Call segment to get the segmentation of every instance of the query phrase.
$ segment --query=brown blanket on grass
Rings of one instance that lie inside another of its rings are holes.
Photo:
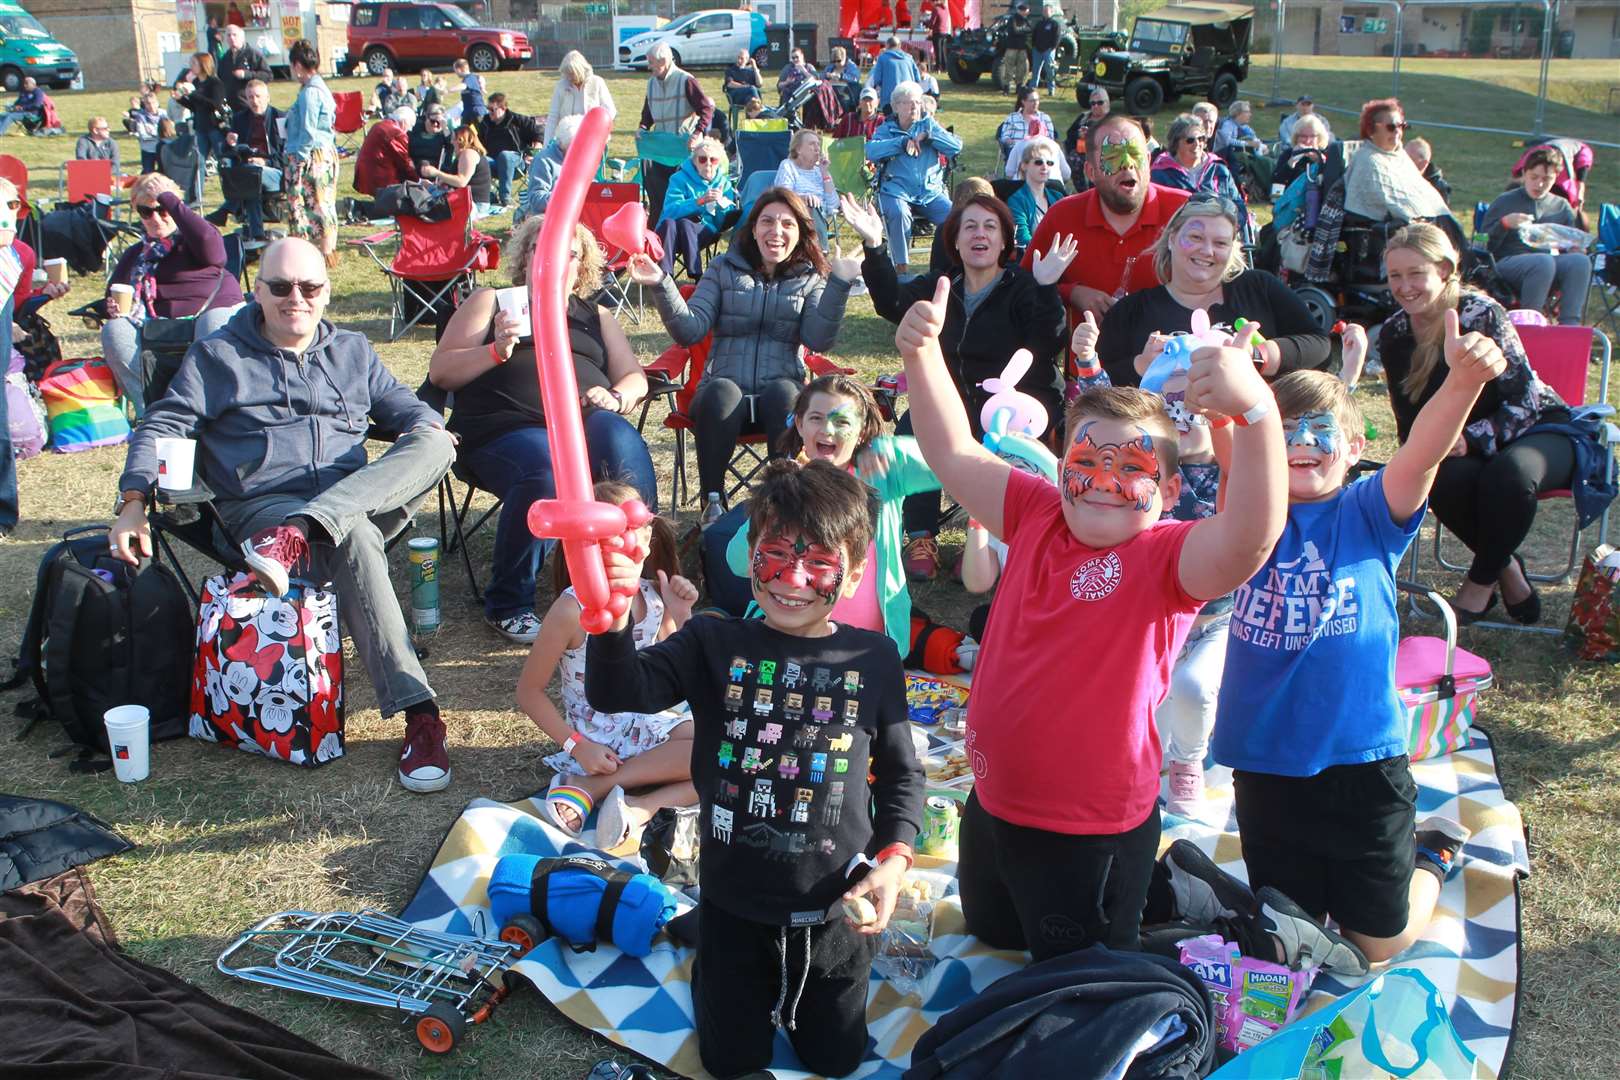
[[[4,1017],[4,1035],[0,1039],[0,1075],[9,1080],[233,1080],[387,1080],[383,1074],[347,1064],[325,1050],[257,1016],[219,1002],[170,973],[132,959],[120,950],[82,867],[0,895],[0,1017]]]

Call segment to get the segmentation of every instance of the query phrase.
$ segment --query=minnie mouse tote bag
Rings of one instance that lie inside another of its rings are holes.
[[[286,597],[272,598],[249,575],[237,574],[230,581],[220,574],[204,582],[198,622],[189,727],[191,737],[306,766],[318,766],[344,753],[342,655],[335,594],[295,581]]]

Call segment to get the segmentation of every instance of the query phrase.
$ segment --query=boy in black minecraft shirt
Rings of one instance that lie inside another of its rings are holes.
[[[700,1053],[705,1069],[721,1079],[767,1068],[777,1027],[783,1027],[806,1068],[836,1077],[854,1071],[865,1055],[867,990],[876,938],[892,912],[921,820],[924,779],[909,735],[902,660],[887,636],[830,622],[833,604],[858,589],[874,528],[865,485],[825,462],[775,462],[768,466],[750,501],[751,589],[765,619],[697,618],[660,644],[636,652],[624,618],[588,644],[585,691],[592,708],[608,711],[653,711],[687,700],[694,719],[692,778],[701,798],[699,938],[692,990]],[[620,552],[606,552],[609,583],[634,588],[641,566]],[[876,913],[857,927],[843,913],[844,901]]]

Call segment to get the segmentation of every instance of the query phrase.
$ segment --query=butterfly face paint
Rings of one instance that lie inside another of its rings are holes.
[[[1313,450],[1328,458],[1336,456],[1345,444],[1341,428],[1332,412],[1314,411],[1303,414],[1295,421],[1292,429],[1285,434],[1287,447]]]
[[[1133,168],[1145,172],[1148,164],[1145,144],[1132,139],[1114,136],[1105,136],[1100,142],[1098,167],[1104,175],[1113,175],[1123,170]]]
[[[756,590],[764,591],[769,583],[779,581],[790,588],[810,588],[829,608],[836,602],[840,594],[846,570],[843,553],[799,537],[791,539],[779,533],[767,536],[758,542],[752,562],[752,571]]]
[[[1063,462],[1063,487],[1065,499],[1078,503],[1087,492],[1095,491],[1124,497],[1139,512],[1148,510],[1158,489],[1161,476],[1159,463],[1150,434],[1137,427],[1137,437],[1118,443],[1096,443],[1090,433],[1095,423],[1089,422],[1081,427]]]

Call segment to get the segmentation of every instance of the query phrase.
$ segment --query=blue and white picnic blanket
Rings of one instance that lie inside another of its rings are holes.
[[[1522,820],[1500,788],[1489,738],[1476,729],[1470,747],[1455,754],[1414,764],[1420,817],[1437,812],[1461,821],[1473,831],[1458,872],[1444,885],[1435,918],[1422,939],[1390,965],[1419,968],[1445,995],[1455,1029],[1479,1060],[1482,1076],[1495,1078],[1507,1057],[1516,1016],[1520,959],[1518,881],[1530,872]],[[629,958],[608,944],[578,955],[553,939],[538,947],[515,967],[570,1020],[685,1077],[703,1077],[691,1017],[691,952],[662,938],[646,959]],[[494,935],[485,887],[496,859],[513,851],[554,856],[586,849],[542,821],[533,800],[504,803],[479,799],[469,804],[447,836],[403,918],[434,929]],[[909,1064],[913,1044],[943,1015],[1028,961],[1026,954],[992,950],[966,934],[955,896],[934,903],[932,950],[938,962],[912,995],[874,977],[868,1007],[871,1044],[856,1077],[897,1077]],[[1164,846],[1182,837],[1194,841],[1228,872],[1245,876],[1227,780],[1217,771],[1210,778],[1203,822],[1223,821],[1224,829],[1165,815]],[[1359,985],[1324,973],[1316,981],[1306,1008],[1317,1007]],[[804,1076],[785,1038],[780,1034],[773,1072],[783,1080]],[[636,860],[622,860],[625,866],[642,869]]]

